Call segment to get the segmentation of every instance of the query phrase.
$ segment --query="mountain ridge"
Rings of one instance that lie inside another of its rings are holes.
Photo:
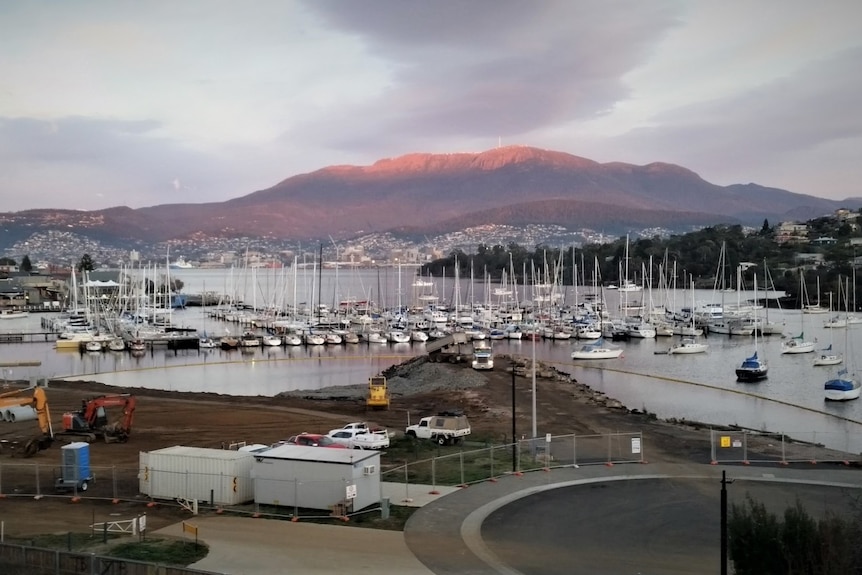
[[[717,186],[686,167],[663,162],[638,165],[621,162],[600,163],[568,153],[525,146],[508,146],[475,153],[462,152],[445,154],[415,153],[379,160],[367,166],[329,166],[281,180],[273,186],[221,202],[163,204],[136,209],[120,206],[93,211],[39,209],[0,214],[6,230],[0,237],[5,244],[9,233],[20,235],[29,230],[69,228],[107,238],[153,242],[196,237],[260,237],[301,240],[326,238],[347,239],[364,233],[405,230],[422,233],[480,222],[513,225],[547,222],[565,226],[619,231],[657,225],[674,229],[722,223],[760,224],[764,220],[811,219],[845,206],[854,210],[862,205],[862,199],[830,200],[751,183]]]

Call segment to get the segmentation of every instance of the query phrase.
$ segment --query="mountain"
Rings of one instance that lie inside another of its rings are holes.
[[[640,166],[617,162],[603,164],[570,154],[528,147],[510,146],[479,153],[413,154],[379,161],[369,166],[333,166],[286,179],[269,188],[224,202],[193,204],[168,204],[136,209],[122,207],[86,212],[67,210],[32,210],[0,215],[4,231],[0,237],[7,245],[11,238],[47,229],[71,229],[103,240],[153,242],[200,237],[262,237],[292,239],[346,238],[366,233],[388,231],[420,234],[450,231],[487,224],[553,223],[574,228],[586,227],[613,232],[657,226],[675,229],[721,223],[741,223],[759,226],[765,217],[772,223],[787,219],[804,220],[830,213],[840,207],[859,208],[862,200],[835,201],[752,184],[720,186],[707,182],[693,172],[677,165],[656,163]]]

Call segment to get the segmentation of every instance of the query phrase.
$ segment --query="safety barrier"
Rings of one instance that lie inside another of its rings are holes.
[[[381,476],[384,481],[399,483],[411,483],[435,486],[462,486],[495,479],[507,474],[546,470],[554,468],[599,465],[609,466],[627,463],[646,463],[644,456],[644,440],[641,432],[588,435],[569,435],[553,436],[549,434],[543,437],[523,439],[515,443],[468,450],[407,463],[385,471]]]
[[[849,453],[849,448],[841,449],[827,448],[826,445],[838,446],[851,444],[849,435],[832,432],[805,431],[773,433],[744,429],[710,429],[710,451],[712,464],[737,464],[770,463],[785,465],[793,463],[802,463],[815,464],[819,462],[847,464],[859,457]]]
[[[12,575],[57,575],[98,574],[149,575],[218,575],[218,573],[175,566],[169,566],[91,554],[5,543],[0,543],[0,573]]]

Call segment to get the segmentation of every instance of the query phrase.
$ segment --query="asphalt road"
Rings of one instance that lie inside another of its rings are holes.
[[[412,517],[404,534],[409,547],[435,573],[554,575],[570,574],[636,575],[713,574],[720,571],[720,469],[709,466],[681,469],[664,466],[642,466],[608,472],[600,469],[560,471],[514,478],[507,478],[494,485],[478,485],[429,504]],[[812,516],[821,517],[828,511],[846,511],[859,496],[859,471],[729,468],[727,477],[736,479],[728,488],[728,504],[743,504],[748,495],[779,515],[799,501]]]

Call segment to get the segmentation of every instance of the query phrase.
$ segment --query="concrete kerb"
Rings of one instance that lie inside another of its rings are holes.
[[[460,517],[457,535],[467,551],[488,568],[488,572],[518,575],[518,571],[507,566],[490,550],[481,537],[481,526],[485,519],[495,511],[519,499],[544,491],[571,486],[639,479],[720,479],[722,466],[682,464],[661,464],[649,466],[625,466],[626,474],[620,474],[621,467],[559,468],[550,473],[529,473],[519,477],[510,474],[511,482],[502,477],[495,483],[486,482],[481,489],[471,489],[469,494],[454,494],[434,503],[432,513],[446,518],[449,526]],[[783,467],[724,466],[725,470],[741,481],[775,482],[857,489],[861,488],[859,471],[850,469],[791,469]],[[424,563],[423,549],[411,546],[411,550]],[[427,524],[416,531],[430,529]],[[604,475],[613,468],[614,475]],[[411,538],[407,536],[408,546]]]

